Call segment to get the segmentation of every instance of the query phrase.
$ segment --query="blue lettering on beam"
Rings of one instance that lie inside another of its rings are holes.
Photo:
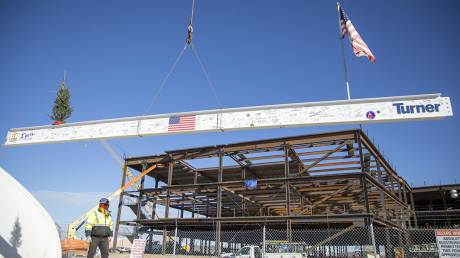
[[[397,114],[404,114],[419,113],[423,113],[427,112],[430,113],[435,112],[439,112],[439,107],[442,105],[440,104],[415,105],[406,105],[406,106],[402,103],[394,103],[393,106],[395,106],[397,110]]]

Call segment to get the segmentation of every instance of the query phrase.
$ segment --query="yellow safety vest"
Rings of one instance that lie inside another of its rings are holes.
[[[111,214],[109,213],[106,215],[99,209],[90,214],[87,220],[85,227],[85,232],[86,236],[105,237],[111,237],[113,234],[113,220]]]

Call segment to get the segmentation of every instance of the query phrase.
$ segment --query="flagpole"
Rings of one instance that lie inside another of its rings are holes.
[[[344,48],[343,39],[341,30],[340,17],[340,5],[337,1],[338,14],[339,26],[340,37],[342,46],[343,60],[344,68],[345,78],[347,93],[348,100],[350,100],[350,92],[349,88],[347,72],[346,63]]]
[[[348,100],[350,100],[350,93],[348,79],[347,72],[345,56],[344,51],[343,37],[341,40],[342,45],[343,57],[344,71],[345,75],[345,79],[347,91]]]

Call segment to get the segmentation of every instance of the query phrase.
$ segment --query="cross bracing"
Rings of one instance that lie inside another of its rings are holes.
[[[140,171],[156,164],[163,164],[165,167],[155,169],[146,175],[164,184],[156,187],[146,185],[139,191],[130,191],[130,195],[140,198],[145,195],[155,200],[155,204],[164,206],[165,214],[156,219],[138,219],[130,221],[118,221],[118,225],[131,225],[163,230],[171,229],[177,226],[182,229],[218,230],[260,228],[262,224],[272,228],[309,228],[330,226],[348,228],[358,223],[368,223],[374,219],[374,225],[402,229],[409,228],[417,225],[416,218],[411,199],[411,188],[407,183],[390,165],[361,129],[286,137],[220,145],[167,151],[163,154],[151,156],[127,158],[124,164],[132,170]],[[246,180],[258,180],[255,188],[246,188]],[[176,209],[181,211],[180,216],[169,214],[168,209]],[[202,165],[201,160],[212,160],[211,165]]]

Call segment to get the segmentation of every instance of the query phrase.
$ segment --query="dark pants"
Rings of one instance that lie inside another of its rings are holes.
[[[91,241],[92,240],[89,246],[87,257],[88,258],[93,258],[96,252],[98,245],[101,252],[101,258],[108,258],[109,256],[109,244],[108,237],[91,237]]]

